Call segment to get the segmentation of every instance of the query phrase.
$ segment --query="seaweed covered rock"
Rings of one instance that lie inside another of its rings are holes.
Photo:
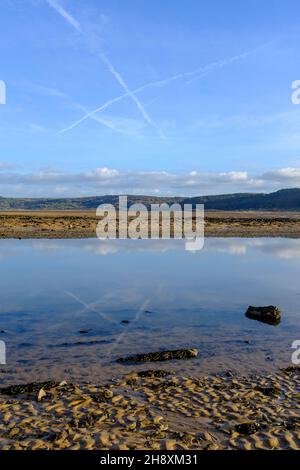
[[[300,375],[300,367],[298,366],[289,366],[280,370],[283,372],[288,375]]]
[[[32,394],[38,393],[41,389],[48,390],[58,386],[60,384],[59,383],[51,381],[46,381],[48,382],[36,382],[25,384],[18,385],[14,385],[3,388],[0,389],[0,393],[3,394],[11,396],[23,395]]]
[[[278,307],[273,306],[257,307],[249,306],[246,312],[246,317],[255,320],[271,325],[277,325],[280,323],[281,319],[281,313]]]
[[[167,361],[176,359],[181,360],[191,359],[197,357],[198,353],[198,349],[185,349],[173,350],[158,352],[153,352],[142,354],[135,355],[117,359],[117,362],[122,363],[146,362]]]
[[[235,427],[235,431],[242,435],[249,436],[247,435],[255,434],[260,428],[261,427],[260,424],[253,422],[243,422],[245,423],[237,424]]]
[[[145,378],[163,378],[171,374],[170,373],[170,372],[164,370],[160,370],[158,369],[154,370],[150,369],[151,370],[139,371],[137,373],[138,377]]]
[[[76,388],[73,384],[69,384],[65,381],[61,382],[48,381],[44,382],[34,382],[26,384],[14,385],[9,386],[4,388],[0,388],[0,394],[11,396],[26,395],[37,395],[37,399],[41,390],[45,392],[51,391],[55,391],[63,395],[69,393],[73,393]]]

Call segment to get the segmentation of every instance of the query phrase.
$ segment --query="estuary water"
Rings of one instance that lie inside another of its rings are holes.
[[[6,364],[0,365],[0,383],[17,383],[52,379],[56,380],[104,382],[131,371],[156,367],[176,370],[187,375],[198,373],[208,374],[230,370],[246,374],[264,371],[272,371],[291,364],[292,343],[300,338],[300,240],[267,238],[252,239],[208,238],[201,251],[193,252],[186,251],[184,242],[172,240],[128,240],[100,241],[96,239],[68,240],[0,240],[0,279],[1,285],[0,318],[0,339],[6,346]],[[116,362],[116,358],[137,353],[191,347],[199,349],[198,358],[193,360],[139,365],[121,365]],[[245,318],[248,305],[271,305],[276,305],[282,310],[282,322],[275,327]]]

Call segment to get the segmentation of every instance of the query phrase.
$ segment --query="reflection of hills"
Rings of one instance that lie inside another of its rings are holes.
[[[211,196],[202,196],[189,198],[183,197],[162,197],[131,195],[128,196],[128,204],[141,203],[148,207],[152,204],[157,204],[166,203],[171,204],[175,202],[182,204],[205,204],[206,210],[300,210],[300,189],[296,188],[292,189],[285,189],[269,194],[256,193],[258,194],[247,193],[231,194]],[[0,198],[0,210],[84,210],[95,209],[101,204],[112,204],[117,207],[119,196],[109,195],[95,197],[73,198],[41,198],[37,199],[15,198]]]

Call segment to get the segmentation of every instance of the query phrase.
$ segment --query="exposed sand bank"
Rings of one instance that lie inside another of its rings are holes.
[[[283,371],[265,376],[257,375],[249,377],[226,375],[183,377],[174,374],[166,375],[156,370],[155,376],[147,374],[143,377],[130,374],[104,387],[87,384],[76,386],[64,384],[56,385],[48,384],[38,392],[39,386],[28,392],[16,389],[9,390],[16,395],[0,395],[0,449],[166,449],[170,450],[177,449],[300,449],[300,370]]]
[[[13,212],[0,212],[0,238],[92,238],[96,236],[96,226],[100,219],[96,217],[95,211],[54,211],[50,212],[46,211],[28,212],[15,211]],[[205,236],[222,237],[263,237],[267,236],[276,237],[300,237],[300,212],[253,212],[249,211],[247,212],[206,212],[205,217]]]

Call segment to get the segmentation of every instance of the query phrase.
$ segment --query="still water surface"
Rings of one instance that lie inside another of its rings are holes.
[[[191,361],[158,364],[153,366],[177,370],[186,374],[219,372],[229,369],[246,373],[272,370],[291,363],[292,341],[300,339],[300,239],[224,239],[206,238],[204,250],[193,253],[185,251],[183,241],[100,241],[95,239],[75,240],[0,240],[0,278],[1,286],[0,319],[0,339],[6,342],[8,364],[0,366],[0,383],[13,383],[48,379],[102,382],[124,373],[150,366],[119,365],[115,362],[118,357],[134,353],[194,346],[199,349],[199,357]],[[249,305],[264,305],[277,304],[283,312],[281,325],[274,327],[247,319],[244,314]]]

